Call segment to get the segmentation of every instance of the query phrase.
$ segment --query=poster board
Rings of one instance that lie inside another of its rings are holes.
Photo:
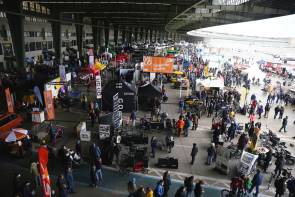
[[[244,151],[243,151],[240,161],[240,163],[238,167],[239,167],[239,172],[245,175],[249,175],[250,174],[253,167],[253,166],[258,158],[258,155],[252,154],[248,152]]]
[[[99,136],[100,138],[98,139],[102,140],[110,137],[110,125],[102,124],[100,124],[99,127]]]
[[[102,94],[101,83],[101,77],[102,76],[98,75],[96,77],[96,98],[98,99],[102,98]]]

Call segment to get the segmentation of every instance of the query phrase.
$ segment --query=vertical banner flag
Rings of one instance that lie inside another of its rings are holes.
[[[40,173],[42,188],[43,193],[43,197],[51,197],[51,191],[50,180],[48,171],[47,167],[48,159],[48,151],[46,147],[42,146],[38,149],[38,155],[40,167]]]
[[[59,65],[59,69],[60,79],[61,82],[65,82],[66,81],[66,77],[65,66],[63,65]]]
[[[102,97],[101,92],[101,77],[102,76],[98,75],[96,77],[96,98],[99,99]]]
[[[14,105],[13,100],[11,95],[10,90],[11,89],[7,88],[5,90],[7,104],[8,112],[10,113],[14,113]]]
[[[49,91],[44,91],[44,97],[45,103],[47,114],[47,120],[51,120],[55,119],[55,115],[54,106],[52,94],[51,90],[47,90]]]
[[[121,111],[123,108],[121,100],[119,97],[119,93],[116,93],[113,97],[113,120],[114,128],[117,129],[120,127],[122,120],[122,115]]]

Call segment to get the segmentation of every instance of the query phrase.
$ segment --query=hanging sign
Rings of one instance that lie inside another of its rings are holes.
[[[48,159],[48,149],[46,147],[42,146],[38,149],[38,155],[40,167],[39,169],[40,169],[41,182],[42,186],[43,194],[44,197],[51,197],[51,191],[50,180],[48,171],[47,167]]]
[[[14,105],[13,100],[11,95],[10,90],[11,89],[7,88],[5,90],[7,104],[8,112],[10,113],[14,113]]]
[[[102,96],[101,91],[102,93],[101,88],[101,77],[102,76],[98,75],[96,77],[96,98],[98,99],[102,98]]]
[[[173,73],[173,67],[174,59],[163,57],[143,56],[143,70],[144,72],[161,73]]]
[[[55,113],[53,99],[51,90],[47,91],[44,91],[44,97],[45,103],[47,114],[47,120],[51,120],[55,119]]]
[[[117,129],[119,128],[122,122],[122,112],[121,112],[123,108],[123,100],[119,98],[119,93],[116,93],[113,97],[113,120],[114,128]]]

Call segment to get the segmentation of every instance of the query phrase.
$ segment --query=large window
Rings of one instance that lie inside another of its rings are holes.
[[[42,42],[36,42],[36,50],[42,50],[41,43]]]
[[[47,49],[47,42],[42,42],[42,49],[45,50]]]
[[[71,43],[72,46],[76,46],[76,40],[72,40]]]
[[[35,11],[35,3],[34,2],[30,2],[30,11]]]
[[[29,43],[25,43],[25,52],[29,52],[30,50]]]
[[[52,49],[53,47],[53,42],[52,41],[48,41],[48,49]]]
[[[40,4],[36,3],[35,5],[36,9],[36,12],[39,13],[41,12],[41,8]]]
[[[31,51],[35,51],[36,49],[36,47],[35,42],[30,42],[29,46],[30,50]]]
[[[24,10],[28,10],[29,9],[28,4],[28,2],[23,1],[22,6]]]

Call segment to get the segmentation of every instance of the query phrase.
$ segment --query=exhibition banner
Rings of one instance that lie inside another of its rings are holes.
[[[48,149],[46,147],[42,146],[38,149],[38,156],[39,160],[40,168],[39,167],[41,180],[43,195],[45,197],[51,197],[51,191],[50,180],[48,171],[47,167],[48,159]]]
[[[13,99],[11,95],[10,90],[11,89],[7,88],[5,90],[7,104],[8,112],[10,113],[14,113],[14,104]]]
[[[113,120],[114,128],[117,129],[119,128],[122,122],[122,115],[121,111],[123,108],[122,101],[123,100],[119,98],[119,93],[116,93],[113,97]]]
[[[45,103],[47,114],[47,120],[54,120],[55,118],[55,113],[53,99],[51,90],[47,91],[44,91],[44,97]]]
[[[98,75],[96,77],[96,98],[98,99],[102,98],[102,94],[100,93],[102,93],[101,86],[101,77],[102,76]]]
[[[173,73],[173,67],[174,59],[163,57],[143,56],[143,70],[144,72],[161,73]]]

